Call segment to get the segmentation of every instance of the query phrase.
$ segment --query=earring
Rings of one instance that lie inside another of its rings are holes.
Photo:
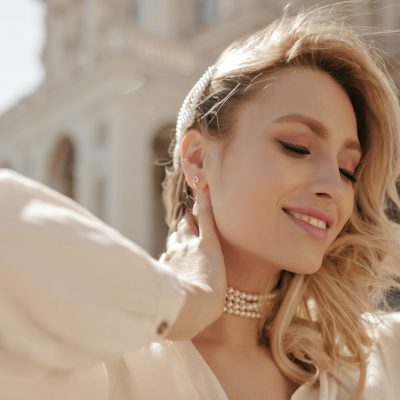
[[[198,176],[194,176],[192,180],[193,186],[196,187],[197,187],[198,183],[199,183],[199,179]]]

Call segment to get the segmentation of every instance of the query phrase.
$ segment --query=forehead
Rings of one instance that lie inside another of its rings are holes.
[[[332,132],[337,136],[342,136],[347,139],[351,138],[357,141],[357,121],[352,104],[344,88],[327,73],[321,70],[302,67],[289,67],[267,78],[255,93],[249,99],[245,101],[239,109],[237,122],[238,126],[251,126],[255,128],[263,126],[285,115],[291,114],[304,115],[321,122],[326,128],[328,132]]]

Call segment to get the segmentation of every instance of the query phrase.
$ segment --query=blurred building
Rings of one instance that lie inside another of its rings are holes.
[[[163,252],[166,230],[160,193],[163,170],[155,161],[166,161],[168,144],[173,133],[177,112],[190,87],[231,41],[264,26],[280,15],[286,1],[269,0],[125,0],[44,0],[47,10],[47,42],[42,56],[47,78],[38,90],[0,117],[0,167],[8,167],[40,181],[73,198],[109,224],[156,256]],[[369,6],[354,6],[353,18],[356,23],[376,26],[378,30],[400,28],[400,7],[383,7],[388,2],[382,1],[378,11],[369,16]],[[397,35],[376,37],[395,59],[400,59]],[[312,1],[303,1],[304,6],[316,3]]]

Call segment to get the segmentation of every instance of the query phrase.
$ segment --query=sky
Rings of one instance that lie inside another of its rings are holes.
[[[0,113],[1,114],[18,102],[18,100],[32,93],[40,84],[44,78],[44,69],[40,58],[45,36],[44,26],[45,12],[45,8],[40,0],[0,0]]]

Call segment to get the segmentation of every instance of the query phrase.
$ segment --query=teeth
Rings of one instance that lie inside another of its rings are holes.
[[[312,217],[301,214],[296,213],[292,212],[288,212],[297,219],[304,221],[308,223],[321,229],[326,229],[326,222]]]

